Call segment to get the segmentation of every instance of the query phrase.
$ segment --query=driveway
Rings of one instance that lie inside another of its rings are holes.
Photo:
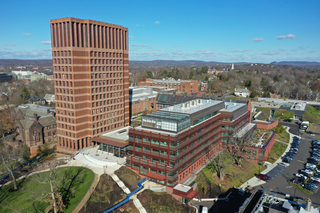
[[[310,156],[311,146],[311,142],[314,136],[303,134],[301,134],[302,138],[301,137],[301,142],[299,147],[299,151],[293,160],[292,160],[290,165],[280,174],[272,180],[268,182],[263,185],[256,187],[257,189],[261,188],[267,190],[281,192],[295,196],[300,197],[306,197],[311,198],[312,202],[320,204],[320,197],[318,193],[312,195],[308,195],[292,187],[289,183],[292,178],[294,178],[299,169],[303,169],[305,164],[307,160]],[[298,134],[299,128],[297,124],[289,123],[284,122],[283,125],[289,126],[290,128],[289,132],[293,134]]]

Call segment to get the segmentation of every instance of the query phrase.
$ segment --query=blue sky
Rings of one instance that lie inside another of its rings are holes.
[[[320,0],[242,0],[229,0],[219,1],[211,0],[185,1],[164,0],[158,1],[150,0],[146,1],[132,0],[68,1],[52,0],[38,1],[12,0],[1,2],[0,13],[0,59],[51,59],[50,28],[50,20],[58,18],[71,17],[96,20],[121,25],[129,29],[130,60],[195,60],[229,62],[261,62],[265,63],[276,61],[292,60],[297,61],[320,61]]]

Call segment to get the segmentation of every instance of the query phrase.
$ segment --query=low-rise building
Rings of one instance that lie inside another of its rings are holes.
[[[171,89],[177,89],[181,91],[182,92],[187,92],[188,94],[192,94],[198,92],[199,90],[199,85],[198,81],[190,80],[182,80],[180,79],[176,80],[172,78],[164,79],[151,79],[147,78],[146,81],[142,82],[138,82],[138,86],[152,86],[163,87]]]
[[[37,146],[47,143],[52,142],[56,140],[56,126],[55,109],[51,107],[48,107],[31,104],[27,104],[25,105],[21,105],[15,108],[11,108],[11,117],[15,122],[15,127],[18,134],[16,139],[21,141],[26,144],[32,149],[37,148]]]
[[[156,110],[156,97],[158,93],[159,92],[154,91],[153,88],[149,87],[129,87],[129,106],[131,114],[132,115],[142,112],[154,109]]]
[[[249,97],[251,93],[249,92],[251,91],[246,88],[236,88],[234,94],[239,97]]]
[[[55,95],[53,94],[46,94],[44,97],[44,98],[48,104],[52,104],[50,103],[55,102]]]
[[[43,73],[33,73],[31,76],[31,81],[35,81],[40,80],[42,79],[47,80],[47,75]]]
[[[8,75],[7,73],[1,72],[0,73],[0,83],[11,81],[13,77],[12,75]]]

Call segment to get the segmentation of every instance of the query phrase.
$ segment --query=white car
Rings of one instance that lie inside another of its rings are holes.
[[[303,169],[303,170],[300,171],[303,172],[309,175],[311,175],[315,172],[307,169]]]
[[[316,177],[311,177],[310,179],[315,181],[320,182],[320,178]]]
[[[306,167],[309,167],[315,169],[316,167],[316,165],[308,163],[307,162]]]

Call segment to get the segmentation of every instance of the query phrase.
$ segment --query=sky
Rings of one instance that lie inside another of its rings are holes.
[[[52,59],[51,48],[50,20],[59,18],[70,17],[95,20],[124,26],[129,29],[129,59],[142,61],[159,60],[195,60],[225,62],[245,62],[268,63],[275,61],[315,61],[320,62],[320,0],[314,0],[222,0],[199,0],[195,1],[187,0],[163,0],[159,1],[151,0],[144,1],[140,0],[92,0],[88,1],[80,0],[75,1],[45,0],[12,0],[8,1],[2,0],[0,8],[0,59]]]

